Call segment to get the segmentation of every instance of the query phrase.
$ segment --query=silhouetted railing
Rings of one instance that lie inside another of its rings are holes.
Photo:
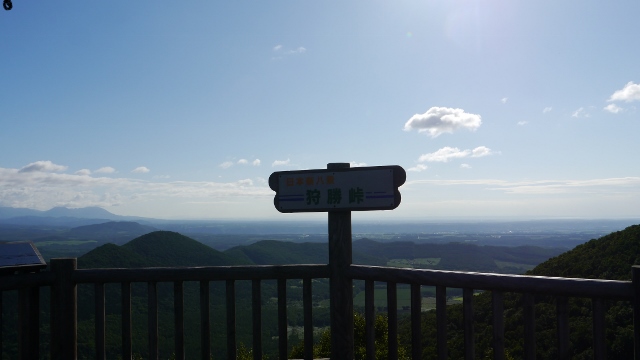
[[[0,296],[3,291],[17,290],[27,294],[28,303],[20,304],[19,337],[20,359],[37,359],[39,355],[38,345],[40,332],[38,328],[39,288],[51,287],[51,343],[50,350],[52,359],[75,359],[77,354],[77,284],[94,284],[95,302],[96,359],[105,359],[105,283],[120,283],[122,291],[122,357],[129,360],[132,355],[131,334],[131,283],[148,283],[148,334],[149,358],[158,358],[158,309],[157,282],[172,282],[174,292],[174,322],[176,359],[185,359],[183,285],[185,281],[200,282],[201,358],[210,360],[209,283],[213,280],[226,282],[226,305],[227,359],[236,359],[236,312],[235,281],[252,280],[252,327],[254,360],[262,357],[261,328],[261,280],[277,280],[278,306],[279,358],[287,359],[286,279],[303,279],[304,349],[305,359],[311,359],[313,342],[312,305],[312,279],[340,276],[346,279],[365,280],[365,308],[367,353],[369,359],[374,359],[374,282],[387,282],[388,333],[389,359],[395,359],[398,353],[397,334],[397,284],[409,284],[411,289],[412,359],[420,359],[422,355],[421,340],[421,303],[420,286],[436,286],[437,347],[438,359],[447,359],[446,310],[446,288],[463,288],[463,306],[465,349],[465,359],[475,359],[473,316],[473,290],[491,291],[493,298],[493,339],[494,359],[504,359],[504,336],[503,293],[508,292],[522,293],[524,301],[524,351],[527,359],[535,359],[535,328],[534,295],[548,295],[556,297],[557,311],[558,347],[561,359],[569,359],[568,297],[592,298],[593,312],[593,341],[594,359],[604,359],[606,355],[605,334],[605,299],[632,301],[634,320],[634,340],[635,358],[639,360],[640,294],[640,267],[633,267],[633,281],[618,281],[476,273],[350,265],[338,270],[343,273],[332,273],[331,265],[296,265],[123,269],[76,269],[76,259],[52,259],[49,272],[0,276]],[[346,335],[331,346],[353,346],[353,308],[343,312],[350,315],[351,319],[338,319],[332,314],[332,330]],[[352,296],[352,288],[339,290],[344,296]],[[351,324],[345,329],[336,329],[336,324]],[[335,301],[334,287],[330,301]],[[3,344],[0,332],[0,350]]]

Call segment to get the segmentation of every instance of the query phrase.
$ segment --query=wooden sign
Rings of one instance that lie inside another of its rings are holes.
[[[406,172],[401,166],[386,166],[309,170],[273,172],[269,179],[269,187],[275,191],[274,204],[277,210],[281,212],[318,212],[341,211],[391,210],[396,208],[401,202],[401,197],[398,188],[406,181]]]

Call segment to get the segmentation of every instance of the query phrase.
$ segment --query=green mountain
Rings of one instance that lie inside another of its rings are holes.
[[[121,246],[108,243],[97,248],[78,258],[78,268],[96,268],[119,267],[129,268],[144,267],[208,266],[222,266],[247,264],[247,262],[216,250],[181,234],[168,231],[155,231],[139,237]]]
[[[107,243],[92,250],[77,259],[78,268],[136,268],[152,266],[150,262],[145,257],[123,247],[111,243]]]
[[[530,272],[530,275],[572,277],[617,280],[631,280],[631,266],[640,264],[640,224],[629,227],[622,231],[618,231],[578,246],[572,250],[551,259],[539,265]]]
[[[631,280],[631,267],[640,262],[640,225],[635,225],[622,230],[590,241],[567,252],[543,262],[527,273],[528,275],[553,276],[621,280]],[[633,333],[632,310],[630,302],[608,301],[605,319],[606,324],[607,358],[612,359],[633,359]],[[592,338],[592,312],[590,299],[573,299],[569,300],[570,355],[572,359],[593,359]],[[536,354],[538,359],[558,359],[558,351],[556,341],[556,311],[555,300],[547,296],[535,296],[536,332]],[[505,349],[509,356],[516,359],[523,358],[523,338],[524,334],[522,296],[518,294],[505,294],[504,305],[505,323]],[[492,329],[491,293],[487,292],[474,297],[474,323],[476,334],[476,354],[482,358],[491,358]],[[462,305],[452,305],[447,308],[448,323],[448,346],[450,358],[463,358],[464,343],[462,312]],[[424,358],[431,359],[436,352],[434,344],[436,323],[435,312],[425,312],[422,319]],[[408,318],[402,320],[399,330],[401,340],[405,345],[410,343],[410,322]]]

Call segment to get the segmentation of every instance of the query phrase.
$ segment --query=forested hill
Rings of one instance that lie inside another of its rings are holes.
[[[633,225],[621,231],[614,232],[601,238],[592,240],[556,257],[549,259],[536,267],[529,273],[533,275],[588,278],[616,280],[631,280],[631,266],[640,264],[640,225]]]
[[[588,278],[619,280],[631,280],[631,266],[640,263],[640,225],[635,225],[588,242],[560,255],[543,262],[527,273],[528,275]],[[632,308],[629,302],[607,301],[606,324],[607,359],[633,359],[633,337]],[[571,298],[569,302],[570,354],[572,359],[593,359],[592,343],[593,339],[591,299]],[[556,311],[555,300],[547,296],[536,296],[535,314],[536,320],[536,359],[558,359],[558,352],[556,338]],[[505,326],[504,344],[509,358],[519,359],[524,357],[523,349],[524,327],[522,300],[520,294],[505,294],[504,302]],[[491,293],[486,292],[474,297],[474,324],[477,337],[477,353],[490,357],[492,353],[491,346],[492,326]],[[454,358],[463,357],[462,305],[450,305],[448,309],[449,333],[449,357]],[[435,339],[435,312],[425,312],[423,316],[423,339]],[[410,321],[404,321],[399,332],[402,341],[410,341]],[[424,345],[424,353],[435,353],[435,344],[427,341]]]
[[[121,246],[106,244],[96,248],[78,259],[78,267],[83,268],[128,267],[159,267],[182,266],[201,266],[240,265],[248,263],[242,259],[227,255],[179,233],[167,231],[155,231],[139,237]]]

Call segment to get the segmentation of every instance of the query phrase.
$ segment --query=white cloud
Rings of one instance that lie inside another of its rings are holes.
[[[409,131],[414,129],[420,132],[426,132],[433,138],[445,133],[452,133],[460,129],[465,129],[474,131],[481,126],[481,116],[476,114],[466,113],[463,109],[440,107],[431,107],[428,111],[423,114],[415,114],[405,123],[404,130]]]
[[[519,121],[517,124],[517,125],[522,126],[528,124],[528,121]]]
[[[284,58],[289,56],[293,56],[305,53],[307,50],[304,46],[300,46],[294,49],[285,50],[284,46],[279,44],[279,45],[274,46],[272,49],[276,56],[272,57],[273,60],[280,60]]]
[[[490,149],[487,147],[483,146],[479,146],[479,147],[474,148],[471,153],[471,156],[474,157],[481,157],[488,156],[494,154],[494,152]]]
[[[24,166],[18,171],[23,173],[28,172],[62,172],[66,170],[67,166],[58,165],[53,163],[50,161],[37,161]]]
[[[252,163],[253,166],[260,166],[261,164],[261,160],[259,159],[255,159]]]
[[[286,166],[290,165],[290,159],[286,159],[288,160],[276,160],[272,163],[272,167],[281,166]]]
[[[358,162],[353,161],[351,162],[350,163],[350,167],[366,167],[367,165],[366,163],[362,162],[358,163]]]
[[[509,99],[506,97],[505,97],[500,100],[504,105],[507,101]]]
[[[479,146],[470,151],[469,149],[463,150],[458,149],[460,148],[449,147],[445,147],[440,149],[435,152],[421,155],[418,160],[420,162],[447,162],[453,159],[469,157],[469,156],[477,158],[495,154],[495,152],[485,146]]]
[[[76,175],[82,175],[86,176],[91,174],[91,171],[88,169],[82,169],[75,172]]]
[[[55,206],[77,207],[94,206],[106,207],[136,203],[143,203],[160,199],[173,199],[180,201],[209,199],[215,201],[242,196],[254,197],[273,196],[273,192],[265,185],[260,187],[252,186],[253,182],[249,179],[226,183],[216,182],[196,182],[180,181],[164,182],[146,181],[135,179],[112,177],[101,177],[87,176],[85,171],[81,174],[68,174],[51,172],[33,171],[22,172],[18,169],[0,168],[0,206],[22,207],[45,210]]]
[[[133,173],[146,173],[150,172],[150,169],[146,168],[148,167],[141,166],[136,168],[131,171]]]
[[[608,101],[621,101],[630,102],[640,100],[640,84],[636,84],[631,81],[625,85],[623,89],[615,91],[611,96]]]
[[[616,114],[622,112],[624,109],[620,107],[615,104],[610,104],[605,107],[602,109],[611,113]]]
[[[545,113],[547,113],[552,111],[552,107],[545,107],[542,112]]]
[[[577,118],[590,117],[590,114],[582,107],[580,107],[580,108],[574,111],[571,116]]]
[[[233,166],[233,162],[229,161],[225,161],[227,162],[224,162],[220,164],[219,163],[219,167],[223,168],[224,169],[231,168],[229,167]]]
[[[460,168],[465,169],[469,169],[473,168],[468,164],[464,163],[460,165]]]
[[[603,193],[618,193],[622,188],[627,189],[637,189],[640,185],[640,177],[625,177],[621,178],[611,178],[580,180],[548,180],[526,181],[509,181],[494,179],[454,180],[415,180],[407,182],[404,186],[411,185],[417,185],[421,184],[445,186],[487,186],[486,190],[498,190],[510,194],[526,194],[533,195],[546,194],[577,193],[586,191],[590,194]]]
[[[417,164],[417,165],[408,169],[408,171],[419,172],[420,172],[424,171],[428,169],[427,165],[421,164]]]
[[[248,160],[244,159],[239,159],[237,163],[243,165],[244,165],[248,164]]]
[[[447,162],[452,159],[459,158],[463,158],[469,156],[471,152],[470,150],[462,150],[462,151],[458,148],[449,147],[445,147],[440,149],[435,152],[421,155],[418,160],[420,162]]]
[[[102,173],[107,174],[116,172],[116,170],[112,167],[102,167],[96,170],[95,169],[95,173]]]
[[[299,47],[293,50],[288,51],[288,54],[301,54],[306,52],[306,48],[302,47]]]

